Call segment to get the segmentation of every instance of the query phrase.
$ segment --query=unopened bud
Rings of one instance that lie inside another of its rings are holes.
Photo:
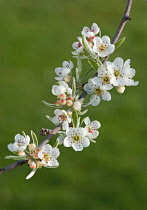
[[[66,103],[66,101],[67,100],[64,99],[60,100],[60,104],[63,105],[67,104]]]
[[[73,102],[73,98],[74,97],[70,96],[66,99],[68,100],[72,100]]]
[[[73,103],[72,100],[67,100],[66,105],[68,106],[72,106]]]
[[[60,106],[60,101],[58,99],[55,103],[56,106]]]
[[[61,99],[66,99],[66,95],[64,94],[62,94],[58,97]]]
[[[32,161],[29,165],[31,167],[29,168],[35,169],[36,167],[36,163]],[[29,163],[29,162],[28,161],[28,163]]]
[[[30,144],[28,145],[29,149],[29,151],[34,151],[36,149],[36,145],[32,143],[33,144]]]
[[[67,114],[69,117],[72,116],[72,112],[71,111],[67,111]]]
[[[68,83],[71,81],[71,77],[68,75],[67,74],[64,78],[64,80],[67,84]]]
[[[73,106],[74,110],[80,111],[81,109],[81,105],[80,101],[75,101]]]
[[[117,92],[121,94],[124,93],[125,89],[125,87],[123,86],[117,86],[116,88]]]
[[[19,151],[18,154],[18,156],[22,157],[26,155],[24,151]]]

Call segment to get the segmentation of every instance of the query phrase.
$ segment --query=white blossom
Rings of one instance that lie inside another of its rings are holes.
[[[69,87],[67,83],[63,81],[59,81],[59,85],[53,85],[52,87],[52,91],[53,95],[60,96],[58,95],[65,94],[67,92],[70,96],[72,93],[72,89],[70,88]]]
[[[56,73],[58,77],[55,77],[56,80],[64,80],[64,79],[66,76],[67,75],[70,73],[74,65],[73,64],[71,61],[67,62],[69,61],[65,61],[62,63],[62,67],[58,67],[55,69],[55,73]]]
[[[57,160],[56,160],[60,154],[60,153],[59,149],[48,144],[47,144],[43,146],[41,151],[38,154],[38,158],[40,158],[44,164],[45,167],[55,167],[53,166],[57,167],[59,164]]]
[[[54,114],[57,116],[53,117],[53,119],[52,120],[54,124],[57,124],[55,125],[62,123],[62,128],[63,130],[67,130],[69,126],[69,123],[71,123],[71,118],[70,118],[65,110],[61,110],[57,109],[54,111]]]
[[[84,89],[88,94],[92,94],[91,98],[90,96],[90,101],[92,105],[93,106],[97,106],[100,102],[102,97],[103,100],[109,101],[111,100],[111,96],[109,92],[107,90],[113,89],[112,88],[112,86],[111,86],[107,89],[103,86],[98,84],[97,82],[98,78],[96,77],[93,78],[88,80],[88,83],[84,85]]]
[[[98,68],[98,72],[97,77],[95,77],[94,81],[95,83],[100,85],[101,86],[102,86],[106,89],[108,90],[112,88],[113,86],[117,86],[117,84],[118,84],[114,75],[111,71],[109,71],[103,67],[99,67],[101,68]]]
[[[82,38],[81,37],[77,37],[78,41],[79,42],[74,42],[72,45],[72,47],[75,51],[72,52],[73,55],[78,55],[79,53],[83,53],[83,50],[84,48],[82,44]]]
[[[115,62],[112,62],[108,61],[107,64],[107,69],[112,72],[116,79],[117,83],[115,86],[134,86],[138,85],[139,82],[137,80],[136,82],[132,79],[135,75],[135,69],[131,68],[130,67],[130,59],[129,59],[124,62],[122,58],[118,57],[113,61]]]
[[[67,135],[64,140],[64,146],[66,147],[70,147],[72,146],[75,151],[82,151],[83,149],[83,147],[88,147],[90,145],[90,141],[89,140],[86,136],[87,134],[87,132],[85,128],[70,128],[66,131],[66,135]]]
[[[89,118],[90,117],[86,117],[84,120],[85,126],[86,124],[85,128],[87,132],[87,136],[88,136],[90,140],[93,139],[97,138],[97,137],[99,134],[98,130],[97,132],[98,127],[99,129],[101,125],[100,122],[99,122],[96,120],[91,122]]]
[[[113,44],[111,44],[110,39],[108,36],[103,36],[102,38],[98,37],[95,37],[93,41],[94,42],[93,51],[99,55],[100,57],[104,57],[112,53],[113,53],[114,49],[115,49],[115,45]]]
[[[23,135],[17,134],[14,139],[15,139],[15,141],[12,145],[12,143],[8,145],[8,149],[12,152],[16,152],[23,151],[27,148],[27,144],[28,145],[30,141],[30,137],[27,135],[25,138]]]
[[[96,23],[93,23],[91,28],[88,27],[84,27],[81,33],[83,35],[88,38],[94,37],[95,35],[99,33],[100,29]]]

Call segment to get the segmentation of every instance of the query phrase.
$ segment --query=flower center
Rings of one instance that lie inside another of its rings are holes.
[[[78,46],[79,49],[82,45],[79,41]]]
[[[90,133],[94,133],[94,128],[92,127],[88,127],[88,132]]]
[[[103,84],[109,84],[110,83],[110,79],[109,76],[104,76],[102,80],[103,80]]]
[[[25,142],[20,140],[17,141],[18,145],[19,146],[25,146]]]
[[[43,161],[44,159],[47,163],[50,159],[50,155],[47,153],[45,155],[44,153]]]
[[[59,115],[59,116],[62,121],[66,121],[67,120],[67,116],[65,115]]]
[[[96,88],[94,92],[94,94],[99,96],[102,95],[103,92],[104,91],[99,88]]]
[[[98,47],[100,52],[102,52],[106,51],[106,46],[104,45],[102,45]]]
[[[116,70],[114,70],[114,75],[115,77],[119,77],[120,75],[120,71]]]
[[[81,137],[82,136],[76,135],[74,135],[73,138],[74,141],[80,141]]]

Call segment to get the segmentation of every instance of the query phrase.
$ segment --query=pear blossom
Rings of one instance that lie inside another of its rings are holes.
[[[59,85],[53,85],[52,87],[52,91],[53,95],[60,96],[61,94],[65,94],[67,91],[67,94],[71,95],[72,94],[72,90],[68,85],[67,83],[63,81],[59,81]]]
[[[72,52],[73,55],[78,55],[79,53],[83,53],[84,48],[82,42],[82,38],[81,37],[77,37],[78,41],[79,42],[74,42],[72,45],[72,47],[75,51]]]
[[[48,144],[47,144],[43,146],[41,151],[38,154],[38,158],[40,158],[45,165],[45,167],[55,167],[59,166],[59,164],[57,160],[56,160],[60,154],[60,153],[59,149]]]
[[[28,145],[30,141],[30,138],[27,134],[25,138],[23,135],[17,134],[14,139],[15,141],[12,145],[12,143],[8,145],[8,149],[12,152],[16,152],[23,151],[27,148],[27,144]]]
[[[86,137],[87,133],[86,129],[84,128],[75,128],[69,127],[69,128],[66,132],[66,136],[64,140],[64,146],[66,147],[70,147],[72,146],[75,151],[82,151],[83,149],[83,147],[88,147],[90,144],[90,142],[88,138]]]
[[[96,78],[95,76],[94,82],[100,85],[101,86],[103,86],[106,90],[107,88],[107,90],[112,88],[113,86],[111,85],[117,86],[117,84],[118,84],[114,75],[111,71],[109,71],[103,67],[99,67],[101,68],[98,68],[98,73]]]
[[[124,62],[122,58],[118,57],[113,61],[115,62],[112,62],[108,61],[107,64],[107,69],[112,72],[116,79],[117,83],[116,87],[117,86],[126,86],[124,85],[130,86],[134,86],[138,85],[139,82],[137,80],[136,82],[132,79],[135,75],[135,69],[131,68],[130,67],[130,59],[129,59]]]
[[[115,49],[115,45],[113,44],[111,44],[110,39],[108,36],[103,36],[102,38],[98,37],[95,37],[93,41],[94,42],[93,51],[99,55],[101,57],[105,57],[110,54],[113,53],[114,49]]]
[[[108,86],[106,90],[106,87],[103,86],[98,84],[97,82],[98,78],[96,77],[92,78],[94,79],[89,79],[87,84],[84,85],[84,90],[89,94],[93,94],[90,98],[90,102],[92,105],[93,106],[97,106],[100,102],[102,97],[103,100],[110,101],[111,99],[111,95],[107,90],[113,89],[112,88],[112,87],[111,85],[108,89]]]
[[[74,66],[72,62],[71,61],[67,62],[69,61],[63,61],[62,66],[63,67],[58,67],[55,69],[55,73],[56,73],[58,77],[55,77],[56,80],[64,80],[65,77],[67,77],[65,76],[69,74]]]
[[[85,128],[87,132],[87,136],[88,136],[90,140],[93,139],[95,139],[99,134],[98,130],[97,132],[98,127],[99,129],[101,125],[100,122],[99,122],[96,120],[91,122],[89,117],[86,117],[84,120],[85,126],[86,124]]]
[[[84,27],[81,33],[83,35],[88,38],[92,38],[90,37],[94,38],[96,34],[98,34],[100,30],[100,29],[96,23],[93,23],[91,28],[87,27]]]
[[[62,129],[64,130],[68,129],[69,125],[70,122],[71,124],[71,117],[70,119],[66,111],[65,110],[61,110],[57,109],[54,111],[54,114],[57,116],[53,117],[53,119],[52,120],[54,124],[57,124],[55,125],[62,123]]]

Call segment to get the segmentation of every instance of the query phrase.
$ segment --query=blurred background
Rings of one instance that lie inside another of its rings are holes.
[[[147,35],[147,2],[142,0],[134,0],[131,15],[132,20],[128,22],[121,37],[126,37],[125,43],[111,56],[110,61],[119,56],[125,60],[131,58],[131,66],[137,70],[135,80],[140,82],[138,86],[134,87],[128,87],[124,94],[120,95],[115,90],[111,91],[113,99],[109,102],[102,101],[99,106],[95,108],[91,107],[89,111],[90,118],[93,120],[98,119],[101,123],[100,133],[96,144],[92,144],[81,152],[76,152],[71,148],[60,147],[61,151],[61,155],[58,159],[61,165],[56,169],[46,169],[38,170],[35,176],[29,180],[24,179],[31,172],[27,165],[22,166],[12,171],[5,173],[0,176],[0,205],[2,210],[25,209],[77,210],[147,210],[147,156],[146,119],[147,115],[146,106],[147,101],[146,94],[147,73],[146,69],[147,63],[147,43],[146,39]],[[97,23],[101,29],[103,35],[107,35],[112,38],[122,17],[126,2],[125,0],[73,0],[12,0],[0,0],[0,70],[1,74],[0,89],[0,142],[0,168],[13,163],[13,160],[4,160],[4,156],[12,154],[7,150],[7,145],[14,141],[15,134],[19,133],[23,130],[29,135],[31,129],[38,134],[40,142],[44,139],[39,134],[42,127],[49,128],[55,127],[45,117],[46,114],[53,116],[53,110],[42,103],[43,100],[53,103],[55,99],[51,94],[51,88],[54,83],[54,69],[61,66],[63,60],[72,60],[76,65],[76,61],[71,56],[72,44],[80,34],[84,26],[91,26],[93,22]]]

